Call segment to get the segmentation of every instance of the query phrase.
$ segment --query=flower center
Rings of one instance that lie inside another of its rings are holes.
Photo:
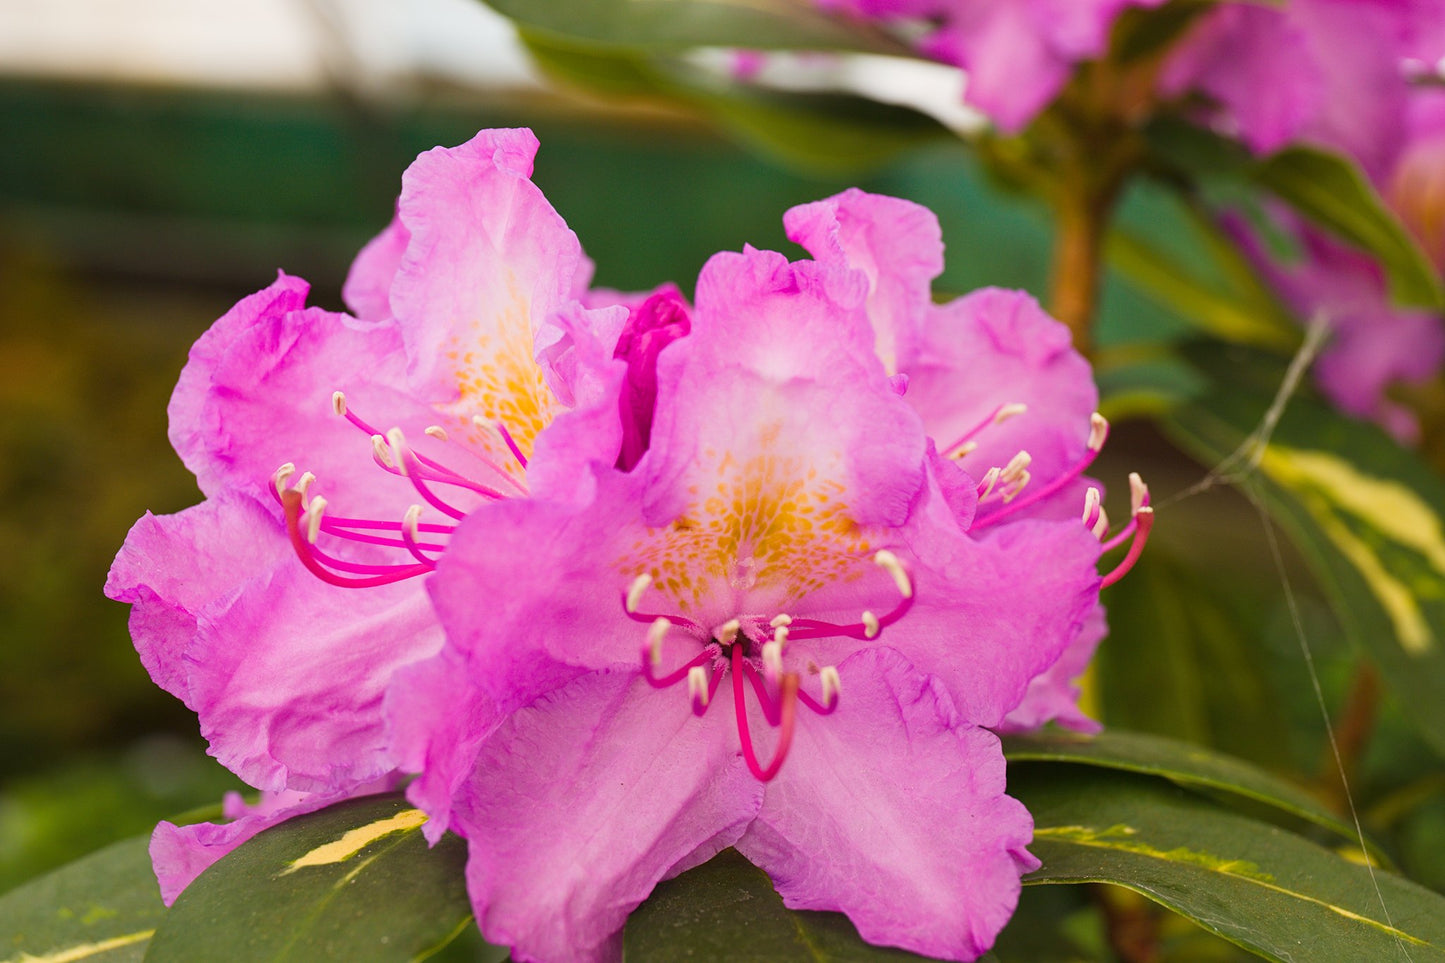
[[[875,552],[872,561],[887,573],[901,597],[892,609],[881,616],[863,610],[857,622],[842,624],[780,612],[771,615],[752,613],[737,615],[710,629],[685,616],[641,612],[644,599],[653,588],[653,577],[645,572],[635,578],[621,598],[627,617],[648,626],[641,652],[642,674],[654,688],[667,688],[685,680],[694,715],[703,716],[714,697],[725,672],[731,672],[735,718],[744,759],[754,776],[765,783],[777,775],[790,749],[799,702],[820,716],[833,713],[840,700],[840,681],[836,666],[808,664],[808,675],[816,675],[820,696],[815,698],[802,684],[804,673],[786,663],[796,661],[786,649],[791,642],[839,637],[870,641],[906,615],[914,601],[914,583],[905,567],[891,550]],[[746,689],[750,684],[768,726],[780,730],[771,762],[764,767],[755,749],[747,714]],[[701,647],[688,661],[665,675],[659,675],[668,643],[681,640],[688,648]]]

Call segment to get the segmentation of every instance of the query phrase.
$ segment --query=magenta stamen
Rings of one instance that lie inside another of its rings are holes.
[[[794,618],[789,627],[789,638],[796,641],[841,636],[867,641],[871,641],[877,638],[877,634],[870,636],[868,632],[869,627],[861,622],[848,625],[840,625],[824,621],[807,618]],[[914,596],[909,596],[901,599],[900,603],[891,611],[878,619],[879,632],[903,618],[912,607]]]
[[[693,667],[703,665],[715,657],[714,648],[710,645],[679,669],[661,678],[654,677],[652,670],[650,646],[644,645],[642,649],[643,675],[654,688],[667,688],[685,679]]]
[[[421,477],[421,473],[410,470],[412,466],[408,464],[408,471],[404,472],[420,495],[433,507],[452,518],[459,520],[464,519],[467,513],[452,506],[433,493]],[[404,447],[397,454],[404,460],[410,459],[411,463],[417,461],[409,447]]]
[[[389,530],[399,530],[403,527],[401,522],[382,520],[371,520],[327,515],[324,523],[341,528],[354,529]],[[444,523],[418,523],[417,528],[420,532],[449,534],[455,532],[458,526]]]
[[[955,451],[961,448],[979,434],[997,419],[1000,412],[1007,406],[1000,404],[982,421],[966,432],[954,442],[942,449],[940,453],[946,457]]]
[[[308,541],[309,553],[317,562],[332,569],[360,574],[386,574],[405,569],[414,569],[413,565],[362,563],[346,560],[323,551]],[[429,563],[429,568],[434,568],[434,564]]]
[[[523,454],[503,422],[497,420],[492,423],[496,430],[503,440],[506,445],[521,467],[526,468],[528,464],[528,460]]]
[[[1101,553],[1107,553],[1117,548],[1130,538],[1137,529],[1138,526],[1137,519],[1131,519],[1121,530],[1102,544]]]
[[[700,700],[694,696],[692,710],[694,715],[700,717],[704,715],[708,707],[713,701],[720,684],[723,673],[715,668],[712,672],[710,677],[706,701]]]
[[[288,489],[281,495],[289,538],[299,559],[310,572],[327,583],[346,588],[365,588],[390,584],[420,575],[427,574],[432,567],[419,565],[394,567],[392,572],[363,578],[350,578],[338,575],[325,567],[315,556],[319,554],[310,544],[301,528],[301,493],[294,489]]]
[[[1136,514],[1133,522],[1136,526],[1133,540],[1125,557],[1114,570],[1103,576],[1100,587],[1104,588],[1116,583],[1133,567],[1141,555],[1149,536],[1153,522],[1153,510],[1145,506]]]
[[[323,518],[320,526],[320,530],[336,537],[364,543],[396,548],[406,548],[407,544],[404,539],[363,533],[352,531],[344,527],[332,527],[329,519]],[[430,543],[418,543],[416,547],[431,551],[445,551],[447,545]]]
[[[469,489],[492,498],[504,498],[508,496],[497,490],[473,481],[421,453],[411,452],[417,461],[435,473],[431,480]],[[348,422],[371,437],[378,436],[385,437],[385,433],[377,431],[374,427],[359,417],[347,407],[342,414]],[[512,479],[498,466],[489,460],[484,459],[491,468],[514,488],[518,494],[526,495],[526,490]],[[377,465],[394,474],[403,474],[396,467],[388,466],[374,455]],[[527,467],[524,459],[521,466]]]
[[[760,763],[754,750],[746,712],[742,645],[733,645],[731,659],[735,715],[744,759],[753,775],[762,782],[770,781],[780,770],[791,744],[795,722],[798,687],[798,676],[794,673],[786,673],[781,680],[780,703],[780,726],[779,737],[772,762],[765,769]]]
[[[410,554],[421,563],[435,568],[436,560],[423,553],[423,547],[433,550],[444,550],[444,546],[438,547],[428,545],[424,546],[416,542],[412,535],[409,527],[403,525],[402,535],[405,545]]]
[[[769,725],[775,727],[779,725],[781,720],[781,705],[775,704],[767,692],[765,682],[755,668],[745,659],[742,664],[744,672],[752,685],[765,718]]]
[[[1085,472],[1097,457],[1099,451],[1095,449],[1086,449],[1085,455],[1070,468],[1042,487],[1036,488],[1026,497],[1017,498],[997,511],[981,519],[976,518],[969,530],[974,531],[994,524],[1009,516],[1025,509],[1056,493]]]
[[[815,713],[821,716],[829,715],[837,709],[840,699],[835,695],[830,704],[826,706],[812,698],[806,691],[799,687],[797,694],[799,700]]]

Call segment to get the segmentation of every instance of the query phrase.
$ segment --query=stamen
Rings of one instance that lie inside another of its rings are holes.
[[[422,550],[423,546],[419,543],[420,517],[423,509],[421,505],[414,504],[409,507],[404,514],[401,528],[404,545],[413,557],[421,563],[435,566],[435,560],[424,554]]]
[[[785,625],[775,626],[774,636],[772,641],[776,643],[780,648],[785,645],[788,639],[789,631],[789,627]]]
[[[1088,449],[1096,453],[1102,450],[1107,439],[1110,427],[1108,421],[1098,412],[1093,412],[1090,420],[1091,424],[1090,433],[1086,445]]]
[[[1100,587],[1104,588],[1116,583],[1133,567],[1141,555],[1152,528],[1154,514],[1152,507],[1142,506],[1134,517],[1136,528],[1134,536],[1127,554],[1117,567],[1102,578]]]
[[[782,660],[782,641],[775,639],[766,643],[762,646],[761,655],[764,670],[769,680],[775,682],[782,674],[783,669]]]
[[[968,445],[973,438],[992,425],[1000,424],[1010,418],[1023,413],[1027,410],[1027,406],[1020,403],[1007,403],[999,406],[982,421],[967,431],[955,441],[941,450],[951,458],[960,458],[977,446],[969,447],[967,452],[958,450]]]
[[[693,704],[695,714],[702,715],[710,700],[709,682],[707,669],[699,664],[688,669],[687,682],[689,699]]]
[[[771,628],[776,628],[783,626],[790,626],[793,620],[789,615],[781,613],[773,617],[769,624]]]
[[[1150,504],[1150,495],[1148,487],[1137,472],[1132,472],[1128,475],[1131,491],[1131,515],[1137,515],[1142,509]]]
[[[996,466],[988,470],[984,476],[977,489],[979,499],[982,500],[988,497],[992,492],[998,480],[1002,470]]]
[[[445,442],[449,440],[449,436],[445,429],[438,425],[431,425],[424,429],[424,434],[441,441]]]
[[[316,476],[309,471],[302,473],[302,474],[293,487],[301,493],[303,506],[305,505],[311,484],[316,480]]]
[[[1086,490],[1082,521],[1085,527],[1092,528],[1098,517],[1101,506],[1101,495],[1100,490],[1092,486]]]
[[[1098,511],[1098,517],[1091,529],[1092,534],[1098,539],[1102,541],[1108,533],[1110,526],[1110,522],[1106,511],[1101,504]]]
[[[732,668],[735,715],[744,759],[753,775],[762,782],[767,782],[776,776],[786,758],[792,739],[796,716],[796,706],[798,694],[798,677],[796,673],[788,673],[781,678],[779,736],[772,761],[765,769],[760,763],[754,750],[747,717],[743,674],[745,664],[740,646],[733,646],[731,660]]]
[[[406,458],[407,450],[404,434],[399,427],[393,427],[386,432],[385,438],[390,448],[391,456],[397,469],[403,476],[407,476],[409,472]]]
[[[1024,489],[1030,482],[1032,475],[1027,469],[1022,470],[1012,486],[1003,492],[1001,500],[1004,504],[1008,504],[1014,500]]]
[[[880,622],[875,614],[866,610],[862,613],[861,620],[865,628],[865,637],[868,639],[876,638],[881,630]]]
[[[333,392],[332,401],[332,405],[334,413],[339,416],[344,417],[347,413],[346,397],[343,391],[338,390]]]
[[[1109,432],[1109,423],[1096,411],[1091,417],[1091,429],[1084,456],[1068,469],[1039,488],[1035,489],[1028,497],[1016,501],[1012,500],[1024,486],[1020,484],[1012,496],[1005,496],[1004,502],[1009,506],[982,518],[976,518],[970,530],[976,530],[993,525],[1004,518],[1026,509],[1058,492],[1084,473],[1092,464],[1106,440]],[[986,497],[986,492],[979,497]]]
[[[521,467],[526,468],[528,462],[503,422],[499,420],[482,418],[479,414],[472,417],[472,424],[481,430],[490,432],[500,439],[505,445]]]
[[[713,636],[721,645],[728,646],[733,644],[736,640],[741,628],[740,619],[734,618],[723,623],[714,630]]]
[[[969,441],[960,446],[949,454],[948,457],[954,460],[959,460],[971,453],[978,448],[978,443],[973,441]]]
[[[295,489],[287,489],[280,494],[287,525],[288,536],[299,559],[308,570],[324,581],[340,587],[361,588],[390,584],[429,572],[432,567],[424,565],[390,566],[352,566],[379,573],[367,577],[359,578],[350,578],[338,575],[324,566],[317,558],[319,554],[308,540],[302,529],[302,495]]]
[[[282,495],[288,486],[290,478],[294,476],[297,470],[294,463],[288,462],[280,466],[272,475],[273,485],[278,496]]]
[[[668,619],[660,617],[651,624],[647,634],[647,644],[651,663],[654,668],[661,666],[662,647],[671,624]]]
[[[829,665],[822,668],[820,674],[820,682],[824,705],[830,710],[835,708],[841,691],[841,683],[837,667]]]
[[[998,480],[1006,485],[1011,483],[1024,476],[1032,460],[1032,456],[1026,450],[1020,450],[1002,469]]]
[[[892,578],[900,593],[906,599],[912,598],[913,592],[913,586],[906,570],[895,554],[886,549],[876,552],[873,559],[876,564],[885,569]]]
[[[628,588],[625,598],[625,610],[630,614],[636,613],[642,597],[651,585],[653,578],[650,573],[642,573],[635,578]]]
[[[379,434],[371,435],[374,459],[387,470],[398,471],[397,467],[393,462],[385,438]]]
[[[324,510],[327,503],[323,497],[319,496],[311,501],[305,512],[306,522],[306,536],[309,543],[314,545],[318,539]],[[304,499],[304,494],[297,489],[298,494]]]

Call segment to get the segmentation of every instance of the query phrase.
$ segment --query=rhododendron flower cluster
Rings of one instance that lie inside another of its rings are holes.
[[[150,674],[197,712],[214,755],[267,794],[258,806],[228,805],[229,825],[158,829],[152,851],[168,900],[203,868],[265,824],[415,775],[406,792],[429,816],[430,839],[451,828],[468,840],[467,882],[481,932],[525,960],[613,958],[627,914],[660,882],[733,845],[767,872],[789,907],[844,911],[867,939],[961,960],[984,953],[1014,910],[1033,822],[1006,790],[997,730],[1057,722],[1087,730],[1072,683],[1105,630],[1098,592],[1137,560],[1153,520],[1145,487],[1133,478],[1131,519],[1113,529],[1087,470],[1108,436],[1089,371],[1064,330],[1023,293],[988,289],[936,306],[929,287],[942,268],[942,239],[934,216],[911,202],[853,191],[787,212],[785,227],[810,258],[745,248],[709,259],[690,301],[671,285],[637,297],[588,290],[590,268],[575,237],[529,179],[536,142],[526,131],[484,131],[463,147],[427,152],[406,173],[394,223],[359,257],[345,291],[355,317],[305,307],[305,284],[287,277],[235,307],[197,343],[171,403],[172,438],[208,498],[178,515],[138,521],[114,566],[107,592],[133,604],[132,633]]]

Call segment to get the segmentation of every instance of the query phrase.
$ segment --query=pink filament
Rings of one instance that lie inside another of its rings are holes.
[[[1148,509],[1144,509],[1135,515],[1134,521],[1137,526],[1127,554],[1117,567],[1103,577],[1100,588],[1107,587],[1119,581],[1134,565],[1142,554],[1153,524],[1153,511]]]
[[[1059,491],[1086,471],[1100,453],[1098,449],[1089,448],[1081,459],[1068,469],[1042,487],[1034,489],[1026,496],[1015,499],[997,511],[981,519],[976,518],[969,530],[974,531],[993,525],[1007,517],[1034,505]]]
[[[733,675],[734,708],[744,758],[751,772],[759,781],[767,782],[776,776],[785,760],[791,744],[795,722],[798,690],[798,676],[794,673],[787,673],[782,677],[779,704],[780,731],[777,745],[771,762],[765,769],[760,763],[755,752],[747,719],[743,670],[744,662],[741,644],[732,646],[731,666]]]
[[[651,649],[649,645],[644,645],[642,651],[643,674],[648,682],[655,688],[667,688],[685,679],[692,668],[705,664],[716,656],[716,652],[709,646],[679,669],[660,678],[655,677],[652,672],[651,655]]]
[[[807,618],[796,618],[789,624],[789,638],[796,641],[839,636],[868,641],[876,639],[878,635],[869,635],[867,626],[860,622],[847,625],[843,625]],[[913,604],[914,596],[910,595],[902,598],[897,606],[891,611],[878,619],[878,632],[897,622],[907,614]],[[915,583],[914,588],[915,596],[917,587]]]
[[[430,572],[434,566],[421,564],[391,567],[391,571],[362,578],[352,578],[336,574],[324,565],[301,529],[301,491],[294,489],[288,489],[280,494],[285,515],[289,539],[299,559],[310,572],[329,584],[350,588],[365,588],[390,584]],[[365,570],[382,571],[382,566],[366,566]],[[326,558],[329,563],[336,564],[342,560]],[[349,567],[357,567],[355,563],[341,563]]]
[[[946,456],[960,448],[966,444],[994,422],[1000,412],[1006,406],[1001,404],[995,408],[986,418],[970,429],[954,442],[941,450],[942,454]]]

